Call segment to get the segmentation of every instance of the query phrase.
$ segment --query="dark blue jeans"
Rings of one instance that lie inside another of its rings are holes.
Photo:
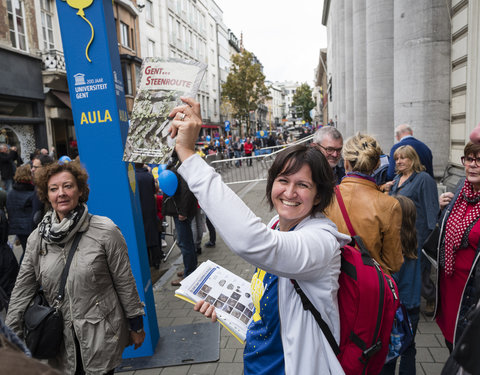
[[[410,320],[412,326],[413,336],[413,340],[410,346],[406,350],[400,357],[400,361],[399,372],[400,375],[416,375],[416,368],[415,364],[416,360],[416,356],[415,337],[419,320],[420,307],[416,307],[411,309],[407,309]],[[393,360],[387,364],[385,364],[380,374],[381,375],[394,375],[396,365],[397,359]]]
[[[197,257],[195,244],[191,227],[191,219],[187,218],[188,219],[182,221],[177,218],[179,217],[174,217],[175,224],[177,235],[177,241],[181,251],[183,259],[184,267],[184,275],[185,277],[192,273],[196,269],[197,265]]]

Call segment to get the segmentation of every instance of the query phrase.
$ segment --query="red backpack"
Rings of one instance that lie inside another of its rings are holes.
[[[300,296],[305,310],[311,311],[340,362],[346,375],[378,375],[382,369],[388,353],[391,332],[396,311],[400,304],[397,287],[392,277],[384,273],[379,265],[370,255],[360,237],[355,234],[344,205],[339,191],[337,188],[337,200],[352,237],[353,241],[341,249],[341,272],[339,278],[338,300],[340,316],[340,345],[338,345],[329,328],[313,305],[308,299],[295,280],[291,280],[296,291]]]

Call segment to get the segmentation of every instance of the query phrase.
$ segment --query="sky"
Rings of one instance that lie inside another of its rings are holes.
[[[264,67],[264,73],[268,81],[296,81],[300,83],[306,82],[312,87],[314,82],[314,71],[319,61],[319,50],[327,46],[327,30],[321,23],[323,7],[323,0],[244,0],[240,1],[228,0],[214,0],[223,12],[223,21],[227,28],[231,29],[238,39],[243,32],[244,48],[256,55]]]

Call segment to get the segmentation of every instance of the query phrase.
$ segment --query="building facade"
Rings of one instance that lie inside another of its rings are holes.
[[[20,0],[7,0],[0,3],[0,16],[2,20],[0,24],[0,70],[2,79],[0,81],[0,142],[16,146],[23,160],[28,161],[30,153],[38,146],[47,147],[47,139],[44,109],[45,96],[42,81],[42,61],[39,52],[38,32],[35,5],[32,1]]]
[[[450,59],[450,10],[447,2],[440,0],[401,1],[385,0],[345,0],[333,1],[325,0],[322,21],[328,31],[328,81],[331,89],[328,105],[329,117],[333,119],[344,136],[348,137],[361,130],[376,137],[387,154],[394,142],[394,127],[407,122],[414,130],[414,135],[426,143],[432,150],[434,157],[434,169],[436,177],[443,174],[449,158],[445,150],[449,147]]]
[[[312,119],[316,128],[321,125],[326,125],[329,123],[328,110],[328,98],[329,94],[328,77],[328,72],[326,63],[327,55],[327,49],[321,49],[319,55],[319,61],[316,69],[315,70],[315,85],[312,91],[313,98],[315,103],[315,111],[314,115]]]

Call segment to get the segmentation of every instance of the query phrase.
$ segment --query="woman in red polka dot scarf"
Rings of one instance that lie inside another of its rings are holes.
[[[460,337],[468,322],[468,315],[475,307],[480,295],[480,275],[475,282],[475,274],[480,272],[479,260],[480,253],[480,145],[469,142],[464,148],[464,155],[461,159],[465,169],[466,178],[463,184],[460,184],[455,194],[449,192],[441,194],[439,198],[441,208],[445,208],[439,221],[441,226],[438,259],[438,274],[437,278],[438,292],[436,311],[436,320],[445,338],[446,344],[450,351]]]

